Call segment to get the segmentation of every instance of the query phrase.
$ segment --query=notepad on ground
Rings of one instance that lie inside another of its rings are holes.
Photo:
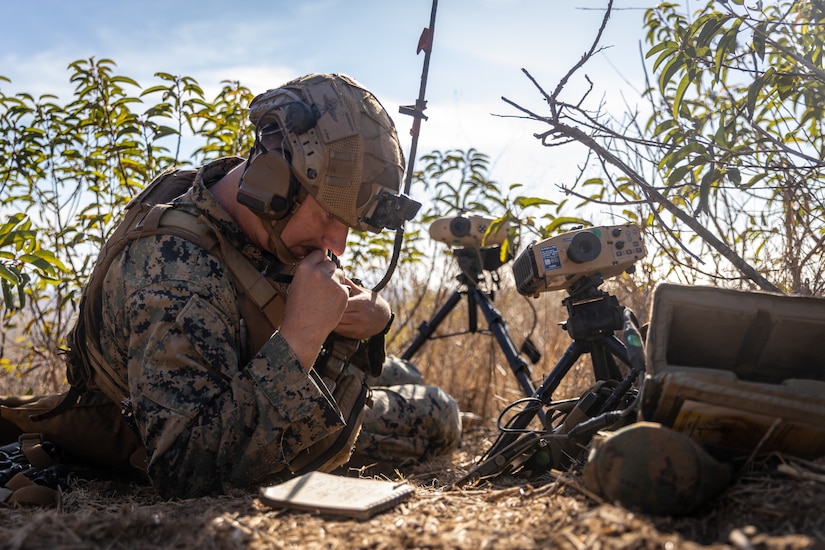
[[[339,476],[320,472],[311,472],[277,485],[262,487],[260,491],[260,501],[273,507],[344,516],[359,519],[367,519],[377,513],[388,509],[410,497],[414,491],[413,487],[403,482]]]

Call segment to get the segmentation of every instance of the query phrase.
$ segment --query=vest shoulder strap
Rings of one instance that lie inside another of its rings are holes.
[[[206,219],[172,207],[171,202],[190,188],[197,174],[197,170],[168,170],[160,175],[142,192],[127,205],[124,218],[103,246],[89,280],[82,294],[78,319],[68,337],[69,346],[67,368],[67,377],[70,384],[81,392],[98,387],[117,403],[129,395],[127,384],[109,367],[102,354],[97,337],[101,323],[103,281],[113,261],[128,244],[137,239],[154,235],[174,235],[191,241],[218,257],[229,270],[240,291],[252,302],[253,307],[243,308],[247,312],[258,310],[273,329],[279,325],[283,312],[283,300],[278,290],[237,250],[228,244],[218,230]],[[259,319],[255,319],[255,326],[259,326]]]

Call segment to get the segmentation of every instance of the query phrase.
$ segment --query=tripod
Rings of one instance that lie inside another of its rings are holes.
[[[548,446],[550,439],[526,429],[537,415],[541,415],[545,406],[551,406],[553,394],[576,361],[585,353],[590,353],[596,381],[616,382],[609,394],[601,397],[591,393],[583,411],[584,415],[577,418],[615,422],[620,418],[615,410],[644,368],[641,341],[631,313],[620,305],[615,297],[597,288],[604,280],[598,273],[580,278],[568,289],[569,295],[562,303],[566,306],[569,316],[563,327],[573,340],[552,370],[532,395],[523,410],[516,414],[478,464],[459,482],[486,477],[500,471],[526,452],[541,446]],[[593,433],[584,429],[584,423],[575,426],[567,422],[557,427],[547,426],[546,421],[541,419],[549,435],[563,434],[559,439],[583,433],[588,436]],[[624,328],[626,335],[635,331],[636,338],[626,338],[635,345],[627,347],[613,333]],[[570,448],[562,444],[554,449],[556,460]],[[616,359],[631,369],[624,379]],[[577,406],[585,402],[584,397]]]
[[[433,334],[441,323],[455,307],[463,296],[467,296],[468,304],[469,332],[474,333],[478,331],[478,322],[477,309],[481,310],[488,324],[489,331],[494,335],[525,395],[530,396],[536,392],[531,377],[531,369],[520,355],[511,338],[502,316],[492,304],[490,296],[478,288],[478,284],[482,270],[492,271],[503,265],[500,259],[498,246],[484,249],[460,248],[454,251],[462,272],[456,279],[465,287],[453,292],[446,302],[439,308],[430,320],[422,323],[418,329],[419,333],[400,358],[409,360]],[[533,357],[538,358],[538,353],[528,348],[527,353],[534,353]]]

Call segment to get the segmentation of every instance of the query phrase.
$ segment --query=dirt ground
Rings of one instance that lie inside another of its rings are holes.
[[[631,549],[680,549],[701,548],[774,549],[825,548],[825,461],[812,463],[786,458],[754,462],[748,472],[728,487],[724,493],[694,516],[677,518],[644,515],[604,502],[585,488],[579,471],[552,472],[530,482],[512,477],[499,477],[478,486],[455,488],[453,483],[467,472],[481,453],[488,449],[496,432],[487,427],[469,431],[461,448],[452,455],[399,474],[417,487],[411,499],[366,521],[358,521],[268,508],[260,502],[254,492],[240,492],[216,498],[162,501],[148,487],[107,482],[75,481],[63,495],[60,509],[0,508],[0,545],[3,549],[238,548],[433,548],[480,549],[490,548]]]

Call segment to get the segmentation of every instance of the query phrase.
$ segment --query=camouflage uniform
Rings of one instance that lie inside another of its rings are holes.
[[[307,373],[278,331],[249,360],[245,360],[243,331],[235,288],[226,267],[214,256],[188,240],[167,234],[133,240],[113,263],[105,277],[100,342],[106,360],[128,384],[136,426],[148,452],[148,473],[160,495],[185,497],[224,492],[227,487],[244,487],[267,482],[287,473],[285,466],[302,450],[343,426],[338,407],[331,401],[314,372]],[[461,429],[455,402],[442,390],[413,384],[375,390],[373,411],[398,414],[396,419],[368,417],[358,449],[365,455],[404,461],[448,451],[455,446]],[[230,157],[203,166],[192,188],[176,202],[176,207],[208,217],[220,229],[226,240],[262,272],[281,266],[275,257],[252,244],[206,189],[244,160]],[[391,428],[396,429],[400,443],[393,448]]]
[[[384,363],[381,376],[377,378],[367,378],[367,383],[372,387],[373,405],[365,410],[363,425],[356,444],[356,452],[396,466],[445,453],[457,447],[461,433],[461,421],[458,408],[454,400],[441,387],[424,385],[422,375],[413,364],[389,355]]]

